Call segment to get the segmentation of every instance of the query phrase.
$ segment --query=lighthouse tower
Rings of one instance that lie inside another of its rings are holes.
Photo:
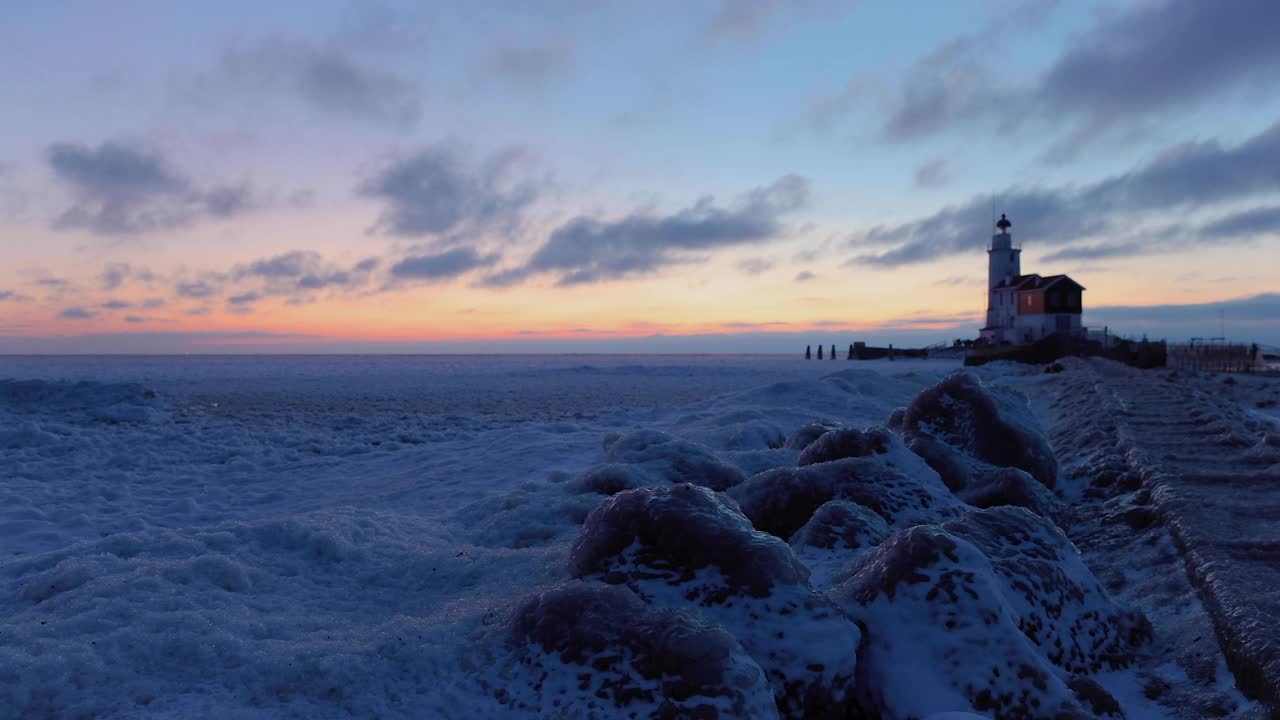
[[[983,335],[986,339],[999,342],[1012,338],[1017,313],[1016,296],[1013,286],[1020,277],[1020,257],[1021,249],[1014,246],[1010,230],[1012,224],[1003,213],[996,225],[997,232],[993,235],[988,250],[989,270],[987,320]]]
[[[1012,224],[1003,213],[1000,219],[996,224],[997,233],[992,236],[988,251],[989,259],[989,290],[1004,281],[1020,276],[1020,257],[1021,249],[1013,247],[1012,237],[1009,231]]]

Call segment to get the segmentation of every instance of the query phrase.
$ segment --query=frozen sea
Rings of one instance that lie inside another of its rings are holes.
[[[540,682],[510,652],[513,609],[533,594],[565,583],[570,550],[586,517],[605,497],[583,487],[584,473],[606,461],[606,446],[627,433],[658,430],[683,442],[677,464],[704,453],[744,476],[797,463],[799,448],[782,446],[788,435],[809,423],[860,428],[878,424],[959,367],[959,360],[853,361],[774,356],[562,356],[0,356],[0,718],[361,718],[600,717],[577,707],[520,711],[513,692]],[[1223,716],[1253,720],[1211,640],[1210,628],[1162,530],[1088,540],[1082,547],[1099,577],[1145,577],[1164,594],[1107,580],[1130,603],[1157,596],[1155,650],[1135,669],[1098,677],[1133,719]],[[1045,429],[1072,428],[1073,419],[1052,408],[1063,377],[1091,378],[1082,366],[1062,375],[997,364],[976,370],[983,380],[1024,390]],[[1148,700],[1151,683],[1186,684],[1172,654],[1193,627],[1210,709],[1172,714]],[[1271,423],[1280,386],[1229,385],[1239,405]],[[821,552],[802,556],[819,591],[832,572]],[[1060,489],[1079,502],[1087,477]],[[1116,512],[1112,499],[1081,512]],[[1069,470],[1089,460],[1062,456]]]
[[[584,516],[601,497],[571,492],[571,479],[601,460],[606,435],[648,427],[704,444],[748,473],[794,461],[795,452],[767,446],[813,419],[849,425],[881,424],[890,411],[957,366],[956,361],[851,362],[771,356],[573,356],[134,356],[0,357],[0,677],[0,717],[478,717],[504,713],[479,686],[490,673],[495,619],[523,592],[562,580],[566,552]]]

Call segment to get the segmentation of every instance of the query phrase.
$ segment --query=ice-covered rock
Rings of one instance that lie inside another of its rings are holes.
[[[825,503],[817,509],[806,524],[790,538],[789,543],[794,547],[812,547],[817,548],[858,550],[878,545],[889,533],[888,525],[881,516],[862,506],[848,501],[834,500]]]
[[[833,429],[823,434],[814,440],[802,450],[796,464],[803,466],[851,457],[862,457],[874,454],[885,454],[892,442],[892,435],[887,429],[876,427],[864,431],[850,428]]]
[[[712,451],[704,446],[654,430],[641,430],[619,436],[607,438],[605,464],[589,470],[576,480],[577,486],[581,491],[608,494],[650,485],[686,482],[720,491],[742,482],[746,476],[740,469],[726,463]]]
[[[890,532],[887,524],[882,517],[861,505],[841,500],[834,500],[821,505],[806,524],[790,538],[789,542],[797,556],[810,570],[810,582],[817,590],[829,587],[833,578],[844,576],[844,571],[858,555],[878,545]]]
[[[1057,464],[1053,451],[1022,396],[1017,392],[983,383],[970,373],[953,373],[936,385],[921,392],[906,409],[903,419],[903,432],[911,441],[921,436],[930,436],[982,465],[1021,468],[1052,490],[1056,482]],[[947,477],[949,486],[956,487],[960,479],[952,477],[954,466],[936,447],[929,445],[921,453],[939,473]]]
[[[1018,628],[1016,615],[1011,611],[989,561],[974,545],[935,526],[916,526],[891,536],[875,550],[862,557],[854,574],[827,594],[864,628],[859,660],[858,689],[860,703],[866,716],[902,720],[961,710],[987,713],[996,720],[1066,716],[1086,717],[1073,695],[1035,646]]]
[[[1133,661],[1135,649],[1150,638],[1150,624],[1141,614],[1117,606],[1085,564],[1075,546],[1050,520],[1019,507],[1001,507],[969,512],[940,526],[949,533],[973,543],[987,557],[1023,633],[1034,642],[1053,664],[1072,674],[1100,672],[1126,667]]]
[[[496,691],[511,709],[567,718],[601,718],[626,717],[777,718],[772,691],[763,671],[729,632],[704,620],[696,610],[649,607],[627,587],[576,581],[533,595],[515,613],[511,637],[521,660],[533,670],[528,687],[504,687]]]
[[[1018,506],[1058,522],[1065,513],[1065,505],[1047,488],[1024,471],[1017,468],[999,468],[981,476],[955,495],[968,504],[978,508],[989,508],[1003,506]]]
[[[806,424],[792,432],[785,440],[784,447],[789,449],[802,450],[825,433],[834,429],[835,425],[819,422]]]
[[[759,474],[728,491],[757,529],[784,538],[790,538],[802,528],[822,505],[833,500],[846,500],[865,507],[879,515],[893,528],[914,524],[939,522],[959,512],[961,504],[928,468],[910,475],[876,457],[850,458],[800,467],[782,467]]]
[[[923,717],[933,713],[966,709],[990,714],[994,718],[1086,717],[1078,696],[1061,678],[1120,668],[1134,661],[1135,649],[1150,637],[1150,626],[1141,615],[1116,607],[1086,567],[1073,546],[1050,521],[1022,508],[1004,507],[970,512],[938,526],[918,526],[896,533],[854,563],[850,575],[827,594],[864,628],[864,644],[859,657],[859,691],[865,711],[887,718]]]
[[[807,582],[808,572],[782,540],[753,528],[731,499],[690,483],[648,487],[619,493],[605,500],[588,517],[569,557],[572,576],[628,587],[654,608],[697,607],[707,619],[731,632],[768,675],[780,714],[785,717],[840,716],[851,708],[859,630],[833,604],[811,590]]]

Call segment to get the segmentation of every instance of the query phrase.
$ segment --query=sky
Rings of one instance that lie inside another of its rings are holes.
[[[197,2],[7,0],[0,17],[0,352],[792,352],[809,343],[923,345],[976,336],[986,306],[986,249],[995,216],[1007,212],[1026,272],[1068,273],[1086,287],[1084,323],[1118,333],[1175,339],[1215,336],[1280,345],[1280,41],[1280,4],[1269,0],[948,0],[720,0],[469,2],[306,0]]]

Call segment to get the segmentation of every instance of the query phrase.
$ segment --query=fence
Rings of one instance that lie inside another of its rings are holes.
[[[1222,343],[1191,343],[1182,345],[1169,345],[1167,359],[1168,367],[1209,372],[1250,372],[1264,370],[1267,363],[1257,345]]]

